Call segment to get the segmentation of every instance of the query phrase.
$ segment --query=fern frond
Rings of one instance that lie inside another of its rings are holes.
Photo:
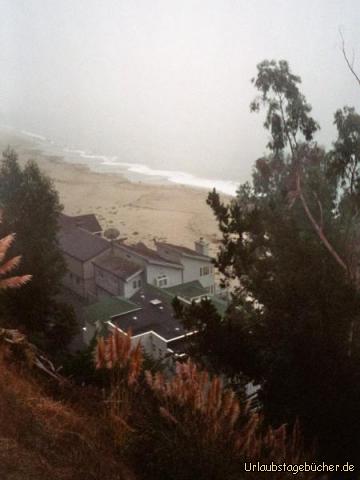
[[[11,246],[15,239],[15,234],[10,234],[4,237],[5,238],[0,239],[0,261],[3,261],[8,250],[10,246]]]
[[[27,283],[31,280],[32,276],[30,275],[25,275],[21,276],[16,276],[9,278],[0,280],[0,289],[19,288]]]
[[[12,258],[0,266],[0,275],[3,275],[13,270],[19,265],[21,260],[21,256],[17,256]]]

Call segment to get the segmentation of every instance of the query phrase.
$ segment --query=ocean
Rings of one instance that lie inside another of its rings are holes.
[[[186,172],[178,170],[157,169],[145,164],[124,162],[117,156],[109,156],[95,153],[90,150],[84,150],[65,145],[62,145],[55,141],[42,135],[26,130],[18,130],[12,127],[3,127],[1,128],[11,129],[17,134],[33,141],[35,147],[50,155],[62,156],[66,162],[86,165],[92,170],[98,172],[121,174],[131,181],[141,181],[154,184],[168,184],[170,183],[205,189],[209,191],[214,188],[219,192],[232,196],[236,196],[236,191],[240,183],[233,180],[216,179],[212,178],[202,177]]]

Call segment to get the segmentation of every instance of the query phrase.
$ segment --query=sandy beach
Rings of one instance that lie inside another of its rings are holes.
[[[201,235],[210,242],[210,251],[215,254],[217,241],[221,237],[212,213],[206,202],[207,190],[172,184],[160,185],[143,182],[131,182],[119,174],[99,173],[92,171],[85,165],[67,163],[62,157],[43,153],[34,141],[12,133],[1,131],[0,136],[1,152],[9,145],[17,151],[21,165],[30,159],[35,160],[41,168],[53,181],[64,207],[64,212],[70,215],[92,213],[96,214],[103,228],[116,227],[131,243],[142,240],[150,246],[154,238],[161,239],[191,247]]]

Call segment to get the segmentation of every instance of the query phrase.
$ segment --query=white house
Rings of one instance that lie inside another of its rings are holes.
[[[106,330],[118,329],[125,334],[131,330],[132,335],[131,339],[133,345],[140,343],[146,354],[157,360],[184,356],[187,344],[185,338],[195,332],[187,332],[179,320],[175,318],[171,302],[174,296],[163,289],[149,285],[145,285],[130,300],[118,297],[105,297],[84,309],[85,326],[84,333],[84,339],[86,343],[90,343],[95,334],[102,334]]]
[[[195,243],[195,249],[193,250],[189,248],[164,242],[156,242],[157,251],[160,256],[174,262],[180,263],[183,267],[183,276],[182,283],[186,283],[192,281],[199,280],[201,284],[207,291],[211,295],[215,293],[215,288],[214,269],[211,257],[208,254],[208,245],[202,237],[200,240]]]
[[[131,246],[121,242],[114,244],[114,255],[136,264],[144,270],[144,281],[149,284],[157,286],[161,288],[177,285],[183,283],[183,265],[177,261],[169,260],[161,256],[155,250],[151,249],[141,242]]]
[[[118,296],[129,298],[137,292],[143,285],[147,284],[162,288],[167,288],[198,281],[208,295],[213,295],[215,291],[214,270],[211,258],[208,254],[208,245],[202,238],[195,242],[195,250],[182,246],[163,242],[155,242],[156,250],[150,248],[141,242],[133,245],[129,245],[122,241],[111,242],[100,236],[101,228],[95,216],[91,214],[74,217],[60,215],[59,222],[60,228],[59,237],[59,244],[67,264],[68,269],[63,282],[66,287],[83,297]]]

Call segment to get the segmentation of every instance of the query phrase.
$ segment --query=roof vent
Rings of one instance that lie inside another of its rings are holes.
[[[137,320],[139,318],[137,316],[133,316],[132,318],[133,320]]]
[[[154,306],[158,306],[162,304],[161,300],[157,299],[152,299],[154,300],[150,300],[150,304],[152,304]]]
[[[159,308],[161,310],[165,309],[164,308],[164,307],[160,305]]]

